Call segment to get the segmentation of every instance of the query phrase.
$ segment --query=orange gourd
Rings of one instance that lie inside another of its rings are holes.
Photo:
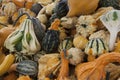
[[[113,52],[111,53],[107,53],[100,56],[100,57],[93,61],[81,64],[77,65],[76,70],[75,68],[76,77],[77,75],[77,80],[101,80],[105,79],[105,74],[106,74],[105,70],[105,66],[109,64],[109,63],[116,62],[120,62],[120,53]]]
[[[30,9],[34,3],[34,0],[12,0],[17,6],[21,8],[22,7],[26,7],[24,8]]]

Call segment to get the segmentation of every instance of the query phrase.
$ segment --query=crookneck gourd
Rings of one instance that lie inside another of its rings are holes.
[[[77,67],[75,69],[75,73],[77,77],[77,80],[101,80],[105,79],[105,73],[106,75],[105,66],[112,62],[120,62],[120,54],[119,56],[120,53],[117,53],[113,52],[111,53],[107,53],[102,55],[98,58],[95,60],[94,61],[81,64],[77,65]]]
[[[19,52],[24,54],[25,55],[29,55],[34,54],[40,50],[41,49],[40,42],[41,41],[43,37],[45,32],[44,31],[44,30],[39,22],[36,18],[31,18],[27,13],[23,13],[25,14],[20,15],[16,21],[17,22],[21,16],[26,14],[26,15],[29,17],[25,19],[24,22],[21,23],[19,28],[14,31],[14,32],[9,35],[5,41],[4,46],[8,49],[9,49],[10,52]]]
[[[59,42],[60,42],[59,37],[59,33],[58,28],[60,24],[60,20],[59,19],[55,19],[55,20],[51,25],[51,26],[47,32],[46,32],[45,36],[42,41],[42,47],[44,51],[49,52],[56,52],[54,51],[58,50]]]
[[[95,38],[90,40],[89,41],[85,48],[85,53],[88,54],[88,60],[90,61],[96,57],[96,56],[100,56],[102,54],[106,52],[108,52],[108,46],[103,39],[99,38]],[[93,55],[94,58],[92,58]]]

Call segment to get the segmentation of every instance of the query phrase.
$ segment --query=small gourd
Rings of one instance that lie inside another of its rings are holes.
[[[107,52],[108,52],[108,46],[102,38],[96,38],[89,40],[89,41],[85,48],[85,52],[88,56],[88,59],[89,61],[94,60],[95,57],[98,56],[99,56]]]
[[[68,50],[69,63],[73,65],[76,65],[84,61],[84,57],[85,55],[82,51],[81,49],[75,48],[73,48],[73,47]]]
[[[78,35],[80,36],[76,36],[73,40],[73,43],[75,47],[80,49],[84,49],[88,41],[85,37]]]
[[[31,60],[25,60],[23,61],[22,61],[18,63],[17,63],[16,67],[16,71],[20,73],[20,74],[27,75],[35,75],[36,77],[38,70],[38,64],[35,62]]]
[[[67,37],[60,43],[59,47],[59,51],[61,51],[65,49],[66,50],[70,49],[72,47],[73,43],[72,42],[72,38],[71,37]]]
[[[95,11],[98,5],[99,0],[90,0],[92,1],[86,0],[68,0],[69,11],[67,15],[68,16],[79,16],[83,14],[89,14]]]
[[[4,15],[9,17],[13,16],[13,14],[17,11],[17,7],[16,6],[13,2],[10,2],[6,3],[3,7],[3,13]]]
[[[60,20],[59,19],[55,19],[55,20],[52,24],[48,31],[46,33],[42,41],[42,46],[43,50],[49,53],[50,52],[54,52],[58,49],[59,43],[60,42],[59,39],[59,33],[58,28],[60,24]]]
[[[85,16],[80,16],[78,19],[78,21],[76,25],[76,30],[78,34],[80,34],[85,37],[89,37],[88,36],[96,31],[98,26],[97,25],[96,20],[92,17],[94,16],[88,15],[83,15]]]

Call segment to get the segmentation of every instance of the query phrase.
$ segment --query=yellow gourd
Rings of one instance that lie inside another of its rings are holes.
[[[98,5],[99,0],[68,0],[69,11],[67,15],[68,16],[78,16],[82,14],[89,14],[95,11]]]
[[[75,47],[80,49],[84,49],[88,41],[85,37],[78,35],[80,36],[76,36],[73,40],[73,43]]]

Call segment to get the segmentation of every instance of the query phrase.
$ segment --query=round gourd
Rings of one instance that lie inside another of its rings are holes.
[[[84,49],[88,41],[85,37],[81,36],[78,36],[73,39],[73,43],[75,47],[80,49]]]
[[[108,52],[108,46],[104,41],[103,39],[99,38],[95,38],[90,40],[89,41],[85,48],[85,53],[89,55],[98,56],[106,52]]]
[[[37,75],[38,69],[38,64],[35,62],[31,60],[26,60],[19,62],[16,67],[16,71],[20,73],[20,74],[29,75]]]
[[[10,17],[17,11],[17,9],[16,5],[12,2],[9,2],[5,4],[3,10],[4,15]]]
[[[70,48],[68,51],[68,58],[70,56],[69,60],[70,64],[75,65],[79,64],[79,63],[83,62],[85,54],[83,53],[81,49],[75,48]]]

